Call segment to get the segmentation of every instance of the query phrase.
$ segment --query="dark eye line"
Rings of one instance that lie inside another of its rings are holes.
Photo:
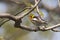
[[[32,17],[35,18],[37,18],[37,16]]]

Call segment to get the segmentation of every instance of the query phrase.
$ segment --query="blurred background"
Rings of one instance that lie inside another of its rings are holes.
[[[19,28],[15,28],[14,25],[14,21],[11,20],[5,23],[5,24],[0,27],[0,40],[60,40],[60,32],[47,31],[45,32],[41,31],[33,32],[27,31]],[[60,23],[60,1],[58,0],[41,0],[41,1],[38,6],[39,6],[39,9],[43,12],[44,16],[43,18],[44,20],[48,20],[48,24],[47,27],[50,26],[56,25],[56,24]],[[30,6],[35,4],[34,0],[1,0],[0,3],[0,14],[3,13],[4,14],[5,13],[9,13],[13,15],[17,14],[17,13],[26,7],[30,7]],[[28,27],[33,26],[33,27],[36,26],[32,24],[28,17],[30,15],[25,16],[22,20],[23,21],[22,24],[25,25],[30,26]],[[5,18],[1,19],[0,17],[0,25],[5,21],[9,19],[3,19]],[[29,9],[28,9],[23,12],[19,14],[19,15],[27,12]],[[36,12],[34,11],[30,13],[36,14]],[[15,2],[15,3],[14,4],[14,2]]]

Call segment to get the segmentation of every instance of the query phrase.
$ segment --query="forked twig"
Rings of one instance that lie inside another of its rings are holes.
[[[53,29],[60,27],[60,24],[55,25],[45,28],[40,28],[38,27],[34,28],[30,28],[27,26],[21,24],[22,22],[22,18],[29,14],[30,13],[36,8],[38,8],[37,5],[39,4],[40,0],[38,0],[33,7],[33,8],[30,9],[27,13],[23,13],[23,14],[19,16],[15,16],[17,15],[25,10],[25,9],[20,12],[19,12],[14,16],[10,14],[0,14],[0,18],[6,18],[10,19],[6,21],[1,24],[2,25],[6,22],[10,20],[11,20],[15,21],[15,25],[14,26],[18,28],[19,28],[30,31],[49,31],[47,30],[57,31]],[[39,11],[39,10],[38,9],[38,11]]]

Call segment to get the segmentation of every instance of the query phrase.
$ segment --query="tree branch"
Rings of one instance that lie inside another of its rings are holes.
[[[33,11],[39,3],[41,1],[39,0],[38,1],[31,10],[26,13],[23,14],[19,16],[19,19],[24,17]]]
[[[34,7],[29,10],[28,12],[23,14],[19,16],[16,16],[17,15],[25,10],[24,8],[21,12],[17,12],[19,13],[15,15],[15,16],[10,14],[0,14],[0,18],[6,18],[10,19],[4,22],[2,22],[4,23],[0,25],[2,25],[6,22],[10,20],[16,21],[15,22],[14,26],[18,28],[19,28],[30,31],[49,31],[47,30],[57,31],[53,29],[60,27],[60,24],[55,25],[45,28],[40,27],[42,28],[37,27],[35,28],[30,28],[27,26],[21,24],[22,22],[22,18],[29,14],[30,13],[36,8],[40,1],[41,0],[38,0],[34,6]],[[39,11],[38,9],[37,11]]]
[[[60,32],[58,29],[57,31],[55,28],[57,28],[60,27],[60,24],[56,24],[58,25],[54,25],[46,28],[41,28],[43,29],[36,27],[38,28],[28,28],[28,26],[22,25],[21,24],[20,28],[30,31],[44,31],[52,30],[53,31],[56,32]],[[53,30],[51,29],[55,29]]]
[[[44,29],[48,30],[54,29],[60,27],[60,22],[59,24],[52,26],[51,26],[47,28]]]
[[[16,21],[14,20],[16,20],[15,16],[8,14],[0,14],[0,18],[8,18],[8,19]]]
[[[17,13],[16,15],[15,13],[15,16],[19,14],[27,9],[30,9],[30,7],[27,7],[25,8]],[[4,22],[0,24],[0,27],[5,23],[9,21],[10,20],[8,20],[4,21]]]

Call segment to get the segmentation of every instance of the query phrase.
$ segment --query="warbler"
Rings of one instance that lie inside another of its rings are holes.
[[[42,11],[41,9],[39,14],[35,12],[36,13],[32,12],[29,16],[29,19],[34,25],[39,26],[43,25],[47,25],[47,20],[45,19],[48,19],[48,14],[47,16],[48,12],[46,11],[44,10],[46,9],[42,9]]]

